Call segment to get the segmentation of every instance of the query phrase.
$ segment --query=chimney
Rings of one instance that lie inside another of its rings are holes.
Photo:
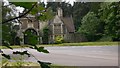
[[[63,17],[63,10],[59,7],[57,11],[57,13],[59,17]]]

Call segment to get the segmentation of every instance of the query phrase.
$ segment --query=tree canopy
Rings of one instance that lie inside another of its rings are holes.
[[[15,23],[21,23],[19,19],[23,17],[25,17],[28,15],[26,14],[31,14],[35,16],[36,18],[36,20],[41,20],[46,21],[52,18],[53,17],[52,12],[52,10],[50,8],[46,9],[43,3],[33,2],[9,2],[9,4],[7,5],[2,4],[4,5],[2,5],[3,9],[2,28],[3,28],[2,31],[2,36],[3,34],[2,38],[3,38],[2,40],[3,44],[1,45],[8,47],[10,49],[12,49],[10,45],[14,45],[10,43],[12,43],[16,39],[14,39],[16,36],[16,30],[12,29],[15,27],[13,27]],[[35,49],[39,52],[48,53],[50,52],[45,49],[43,48],[45,47],[39,47],[35,46],[37,45],[37,42],[36,37],[39,37],[37,36],[35,36],[30,33],[32,32],[26,32],[25,34],[29,35],[30,37],[29,36],[29,41],[31,41],[30,44],[30,48]],[[16,16],[17,13],[14,14],[15,11],[17,11],[16,8],[18,6],[23,7],[25,10],[21,13],[20,13],[17,15]],[[26,51],[20,52],[22,51],[15,51],[17,52],[13,52],[13,54],[17,54],[24,55],[24,54],[28,55],[28,57],[32,56]],[[40,62],[41,67],[45,68],[44,67],[44,66],[48,68],[50,67],[48,65],[50,64],[47,64],[41,61],[36,59],[39,64]],[[2,55],[3,56],[7,58],[7,59],[11,59],[9,55],[5,54],[4,55],[4,51]],[[22,39],[21,37],[19,41],[22,41]],[[21,47],[23,46],[21,45],[20,45]]]
[[[102,36],[100,37],[107,36],[105,37],[109,37],[113,40],[111,41],[119,41],[120,39],[120,23],[119,25],[120,20],[119,22],[120,16],[120,11],[119,13],[120,7],[120,2],[104,2],[106,3],[101,3],[100,6],[99,10],[98,8],[98,13],[94,14],[89,11],[86,15],[82,18],[81,25],[79,28],[78,32],[85,33],[86,35],[89,34],[93,35],[97,34],[98,36],[98,34]],[[92,35],[91,37],[91,41],[93,39]],[[96,38],[98,38],[97,36]]]

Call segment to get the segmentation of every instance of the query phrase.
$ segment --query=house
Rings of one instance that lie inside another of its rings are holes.
[[[60,36],[64,38],[66,34],[68,34],[75,33],[75,29],[73,21],[72,16],[68,17],[70,16],[64,17],[63,16],[63,10],[61,8],[57,8],[57,12],[54,18],[50,21],[49,21],[48,25],[51,32],[50,36],[49,37],[50,42],[49,40],[50,43],[55,41],[55,38],[58,36]]]
[[[76,34],[75,31],[74,23],[72,17],[73,16],[69,16],[63,17],[63,10],[61,8],[57,8],[57,10],[56,14],[53,19],[50,20],[46,22],[44,21],[40,21],[36,19],[35,20],[35,16],[28,14],[27,17],[20,18],[21,25],[20,23],[19,27],[21,28],[19,28],[17,37],[19,37],[23,39],[21,43],[22,44],[28,44],[28,39],[30,38],[26,37],[28,36],[22,33],[27,32],[33,32],[31,33],[40,37],[36,39],[40,42],[37,44],[43,43],[42,36],[43,38],[42,34],[43,36],[43,32],[42,32],[44,28],[45,27],[47,26],[51,32],[50,31],[49,38],[49,42],[47,43],[53,43],[55,42],[55,38],[58,36],[64,37],[63,38],[65,42],[79,42],[83,40],[81,40],[82,36],[80,34]]]

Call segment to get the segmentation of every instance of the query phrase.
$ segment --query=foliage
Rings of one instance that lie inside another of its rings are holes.
[[[84,3],[79,2],[75,2],[73,6],[71,4],[63,2],[59,3],[61,2],[48,2],[47,7],[51,7],[54,12],[57,12],[57,8],[59,7],[63,9],[63,14],[64,18],[66,16],[71,16],[72,14],[73,18],[76,31],[78,30],[78,29],[81,25],[81,21],[82,17],[84,17],[89,11],[93,12],[98,13],[98,9],[100,8],[100,3],[98,2],[99,3],[95,3],[91,2],[93,3],[88,2]]]
[[[2,27],[2,44],[5,45],[10,45],[12,43],[9,43],[13,41],[11,41],[12,39],[11,33],[12,35],[11,31],[12,33],[11,28],[11,24],[9,23],[5,24],[3,24]]]
[[[46,26],[43,30],[43,44],[48,44],[49,38],[49,34],[50,32],[48,28]]]
[[[55,37],[55,42],[56,44],[60,44],[63,43],[63,37],[59,36]]]
[[[33,5],[35,2],[9,2],[15,5],[16,6],[20,6],[25,8],[26,9],[30,9]]]
[[[112,41],[112,38],[109,36],[104,36],[100,38],[101,39],[97,41],[104,41],[102,42],[107,41]]]
[[[11,49],[13,49],[9,46],[11,45],[14,45],[15,43],[15,38],[17,34],[15,30],[13,28],[13,22],[16,22],[15,21],[14,19],[12,23],[12,21],[9,21],[3,24],[2,22],[2,45],[3,45]],[[14,15],[13,10],[13,9],[9,7],[11,6],[2,6],[2,11],[3,9],[2,14],[2,21],[6,21],[14,17],[15,17],[15,13]],[[3,4],[4,4],[4,3],[3,2]]]
[[[86,35],[89,41],[91,40],[92,41],[98,40],[99,39],[105,41],[105,40],[108,41],[112,40],[115,41],[119,41],[120,39],[120,29],[119,31],[120,27],[120,23],[119,25],[120,19],[119,21],[120,15],[120,11],[119,13],[120,6],[120,2],[107,2],[103,3],[100,3],[100,9],[98,9],[98,13],[96,13],[95,17],[93,14],[93,17],[91,16],[92,14],[91,15],[87,15],[91,12],[87,12],[89,13],[85,16],[83,18],[81,22],[81,26],[79,28],[78,32],[80,32]],[[84,24],[83,26],[83,22],[87,22]],[[93,23],[96,21],[98,23]],[[91,24],[89,23],[92,22]],[[90,19],[91,17],[91,21]],[[104,37],[105,36],[107,37]]]
[[[26,51],[21,52],[17,51],[15,52],[13,52],[13,54],[17,54],[24,55],[24,54],[28,55],[29,58],[30,56],[30,54]]]
[[[120,20],[120,2],[113,2],[111,3],[102,3],[101,5],[101,9],[99,10],[99,14],[100,18],[105,24],[104,29],[105,27],[104,34],[111,37],[112,37],[113,42],[114,41],[116,41],[120,40],[120,22],[119,24]]]
[[[78,2],[74,3],[73,9],[72,9],[73,11],[72,15],[73,13],[73,18],[76,31],[78,31],[78,30],[81,25],[82,18],[89,12],[92,12],[97,13],[99,8],[100,8],[100,3],[98,2],[99,3],[95,3],[91,2],[93,3],[87,2],[85,3]],[[68,11],[69,11],[69,10],[68,9]]]
[[[70,4],[66,3],[48,3],[47,8],[44,7],[46,6],[42,3],[32,2],[28,3],[30,2],[25,3],[21,2],[10,2],[16,6],[20,6],[25,8],[24,12],[20,15],[17,17],[10,11],[14,10],[6,6],[3,7],[3,11],[4,11],[2,15],[3,15],[2,30],[3,39],[2,41],[7,48],[13,49],[10,47],[11,43],[13,44],[16,36],[16,32],[12,30],[12,23],[16,21],[16,20],[19,21],[19,18],[26,16],[27,14],[31,14],[35,16],[37,20],[42,20],[44,21],[49,20],[54,17],[52,16],[54,15],[53,11],[57,11],[56,10],[57,7],[61,7],[63,10],[63,16],[68,16],[73,15],[73,17],[75,24],[76,31],[77,31],[83,34],[87,37],[89,41],[95,41],[99,39],[102,40],[108,40],[119,41],[120,39],[120,6],[120,2],[100,3],[84,3],[76,2],[73,7]],[[28,31],[27,35],[29,36],[29,39],[28,39],[31,46],[31,48],[35,49],[40,52],[49,53],[44,47],[38,47],[35,45],[39,42],[36,39],[39,37],[35,35],[35,37],[31,32],[29,33]],[[43,42],[48,43],[49,35],[49,29],[47,28],[46,27],[43,31],[44,35],[43,38]],[[61,37],[56,37],[56,43],[61,43],[63,42],[63,38]],[[26,52],[13,52],[16,54],[24,55],[24,54],[28,55],[28,53]],[[41,65],[41,67],[46,67],[49,65],[44,64],[44,62],[39,61],[38,63],[42,64]],[[10,59],[10,56],[3,53],[2,56],[6,57],[6,58]],[[75,44],[75,45],[79,45],[79,44]],[[52,6],[51,7],[51,8],[48,7]],[[11,15],[12,13],[13,15],[13,16]],[[85,45],[83,44],[81,44],[81,45]],[[102,38],[100,37],[103,36]],[[11,7],[13,7],[12,5]],[[78,29],[79,27],[79,31]],[[19,41],[21,41],[20,39]],[[89,44],[90,46],[90,43]]]
[[[43,48],[45,47],[39,47],[35,46],[30,48],[35,49],[39,52],[48,53],[50,52],[45,49]]]
[[[4,54],[1,55],[8,59],[10,59],[12,58],[8,55]]]
[[[8,19],[12,17],[10,16],[6,16],[8,12],[9,14],[11,10],[9,7],[2,7],[2,20],[5,21],[7,17]],[[4,11],[4,12],[3,13],[3,11]]]
[[[38,42],[38,38],[37,34],[34,30],[30,29],[29,29],[24,32],[23,33],[25,36],[25,44],[34,45],[36,45]]]
[[[37,61],[40,65],[42,68],[50,68],[50,66],[48,66],[52,63],[45,62]]]
[[[38,3],[33,7],[35,8],[32,8],[32,10],[28,13],[33,15],[37,17],[35,18],[42,21],[46,21],[52,18],[53,16],[52,10],[50,8],[46,9],[44,3],[40,3],[39,5]],[[36,2],[11,2],[17,6],[20,6],[25,8],[26,10],[24,12],[28,10],[26,9],[31,9],[31,8]]]
[[[9,6],[5,6],[5,10],[7,11],[4,13],[4,16],[7,16],[7,13],[10,15],[11,14],[7,12],[12,12],[10,11],[13,10],[17,7],[15,6],[19,6],[25,8],[25,10],[18,16],[14,16],[9,18],[5,17],[5,20],[4,18],[2,24],[4,29],[2,29],[6,32],[3,32],[3,36],[4,34],[3,39],[4,37],[3,41],[6,45],[5,46],[11,49],[13,49],[8,46],[12,45],[9,43],[11,43],[11,39],[13,39],[14,42],[16,36],[16,32],[13,31],[12,26],[13,28],[12,24],[16,22],[19,22],[20,24],[19,18],[26,17],[27,14],[31,14],[35,16],[37,20],[41,20],[45,21],[50,19],[51,17],[52,19],[52,11],[49,11],[52,9],[45,9],[44,5],[42,3],[32,2],[26,2],[28,3],[22,2],[9,2],[13,5],[11,7],[12,7],[11,10],[10,10],[6,9],[7,8],[11,6],[9,4]],[[35,49],[40,52],[46,53],[50,53],[45,49],[43,48],[45,47],[38,47],[36,46],[38,42],[37,40],[38,36],[37,35],[33,35],[32,32],[28,32],[30,31],[23,33],[30,37],[28,39],[30,45],[31,45],[33,49]],[[17,51],[15,52],[12,53],[14,54],[26,55],[25,54],[29,56],[31,55],[26,51],[21,52],[19,51]],[[10,59],[10,56],[3,53],[2,56],[6,57],[6,58]],[[40,65],[47,66],[47,64],[45,65],[46,64],[42,64]],[[18,41],[22,41],[21,39]]]
[[[95,41],[96,40],[95,35],[96,37],[98,33],[97,33],[100,26],[100,20],[97,18],[95,13],[94,12],[90,12],[85,16],[84,16],[81,23],[82,23],[82,24],[78,31],[79,32],[83,34],[85,34],[89,41]]]

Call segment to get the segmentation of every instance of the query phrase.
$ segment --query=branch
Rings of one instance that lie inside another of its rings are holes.
[[[36,6],[37,2],[27,11],[27,12],[19,16],[8,20],[1,23],[3,24],[16,19],[23,17],[26,15]]]
[[[25,17],[29,20],[28,21],[32,22],[31,18],[30,20],[29,17]]]
[[[2,7],[7,7],[13,4],[11,3],[8,4],[10,5],[2,5]]]
[[[23,24],[22,23],[19,19],[17,19],[19,23]]]

